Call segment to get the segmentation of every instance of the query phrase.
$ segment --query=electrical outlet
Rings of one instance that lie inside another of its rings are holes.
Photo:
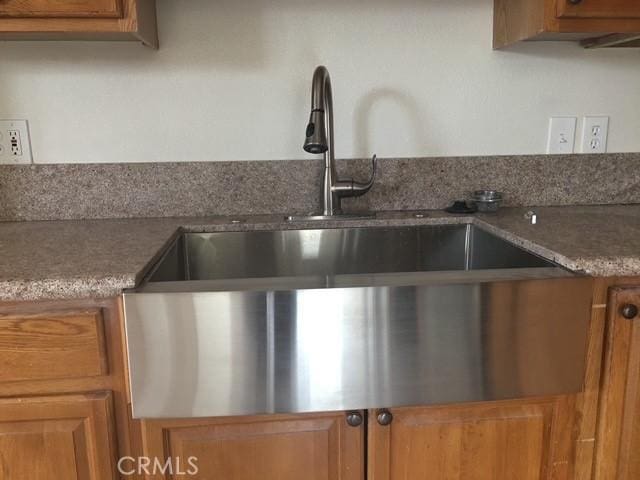
[[[8,130],[9,137],[10,151],[11,155],[16,156],[23,156],[22,143],[20,133],[18,130]]]
[[[597,117],[593,116],[589,116],[584,118],[582,145],[582,153],[606,153],[607,147],[609,120],[608,116]]]
[[[552,117],[550,121],[547,149],[547,154],[569,154],[574,152],[577,117]]]
[[[0,120],[0,164],[27,164],[32,163],[32,158],[28,125],[27,120]]]

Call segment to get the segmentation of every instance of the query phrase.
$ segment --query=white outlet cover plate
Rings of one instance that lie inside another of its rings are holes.
[[[552,117],[550,120],[548,141],[547,146],[547,154],[569,154],[574,153],[577,117]]]
[[[588,116],[584,118],[582,145],[582,153],[607,153],[607,147],[609,123],[609,116]]]
[[[28,164],[32,163],[32,159],[30,139],[28,127],[28,122],[25,120],[0,120],[0,164]],[[12,151],[9,131],[17,131],[20,139],[20,148],[21,154],[16,154]]]

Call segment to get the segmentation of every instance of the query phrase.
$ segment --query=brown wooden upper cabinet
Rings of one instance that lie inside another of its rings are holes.
[[[9,40],[136,40],[154,48],[158,47],[155,0],[0,0],[0,39]]]
[[[6,17],[100,17],[121,18],[123,13],[121,0],[79,0],[75,1],[59,0],[2,0],[0,3],[0,16]]]
[[[640,46],[640,1],[636,0],[494,0],[494,49],[502,48],[522,40],[580,40],[585,47]]]
[[[636,18],[640,18],[640,3],[635,0],[562,0],[557,2],[557,13],[559,18],[627,18],[631,19]]]

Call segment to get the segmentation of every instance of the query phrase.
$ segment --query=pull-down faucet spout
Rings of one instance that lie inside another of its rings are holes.
[[[346,180],[340,180],[337,175],[335,165],[334,134],[332,89],[329,73],[325,66],[320,66],[315,69],[312,84],[312,95],[310,119],[306,129],[306,139],[303,147],[308,153],[317,154],[324,154],[325,168],[322,194],[323,212],[324,216],[338,215],[342,213],[341,202],[342,197],[353,197],[363,195],[369,191],[373,185],[377,168],[377,157],[373,156],[373,170],[372,175],[368,182],[364,183],[357,182],[352,179]]]

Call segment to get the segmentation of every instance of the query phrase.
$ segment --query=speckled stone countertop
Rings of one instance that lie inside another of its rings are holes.
[[[438,211],[420,212],[420,219],[412,212],[380,212],[376,219],[347,220],[290,224],[280,215],[238,217],[194,217],[143,219],[12,222],[0,223],[0,300],[12,301],[62,298],[104,297],[117,295],[124,289],[136,286],[149,268],[180,231],[225,231],[264,230],[288,228],[335,228],[345,226],[390,226],[459,223],[471,222],[569,269],[597,276],[640,276],[640,205],[611,206],[545,207],[533,208],[538,216],[538,225],[532,225],[523,217],[528,208],[506,208],[495,214],[482,214],[470,216],[454,216]]]
[[[179,222],[169,219],[100,220],[0,223],[0,300],[24,300],[115,296],[125,288],[136,284],[147,267],[173,238]]]

